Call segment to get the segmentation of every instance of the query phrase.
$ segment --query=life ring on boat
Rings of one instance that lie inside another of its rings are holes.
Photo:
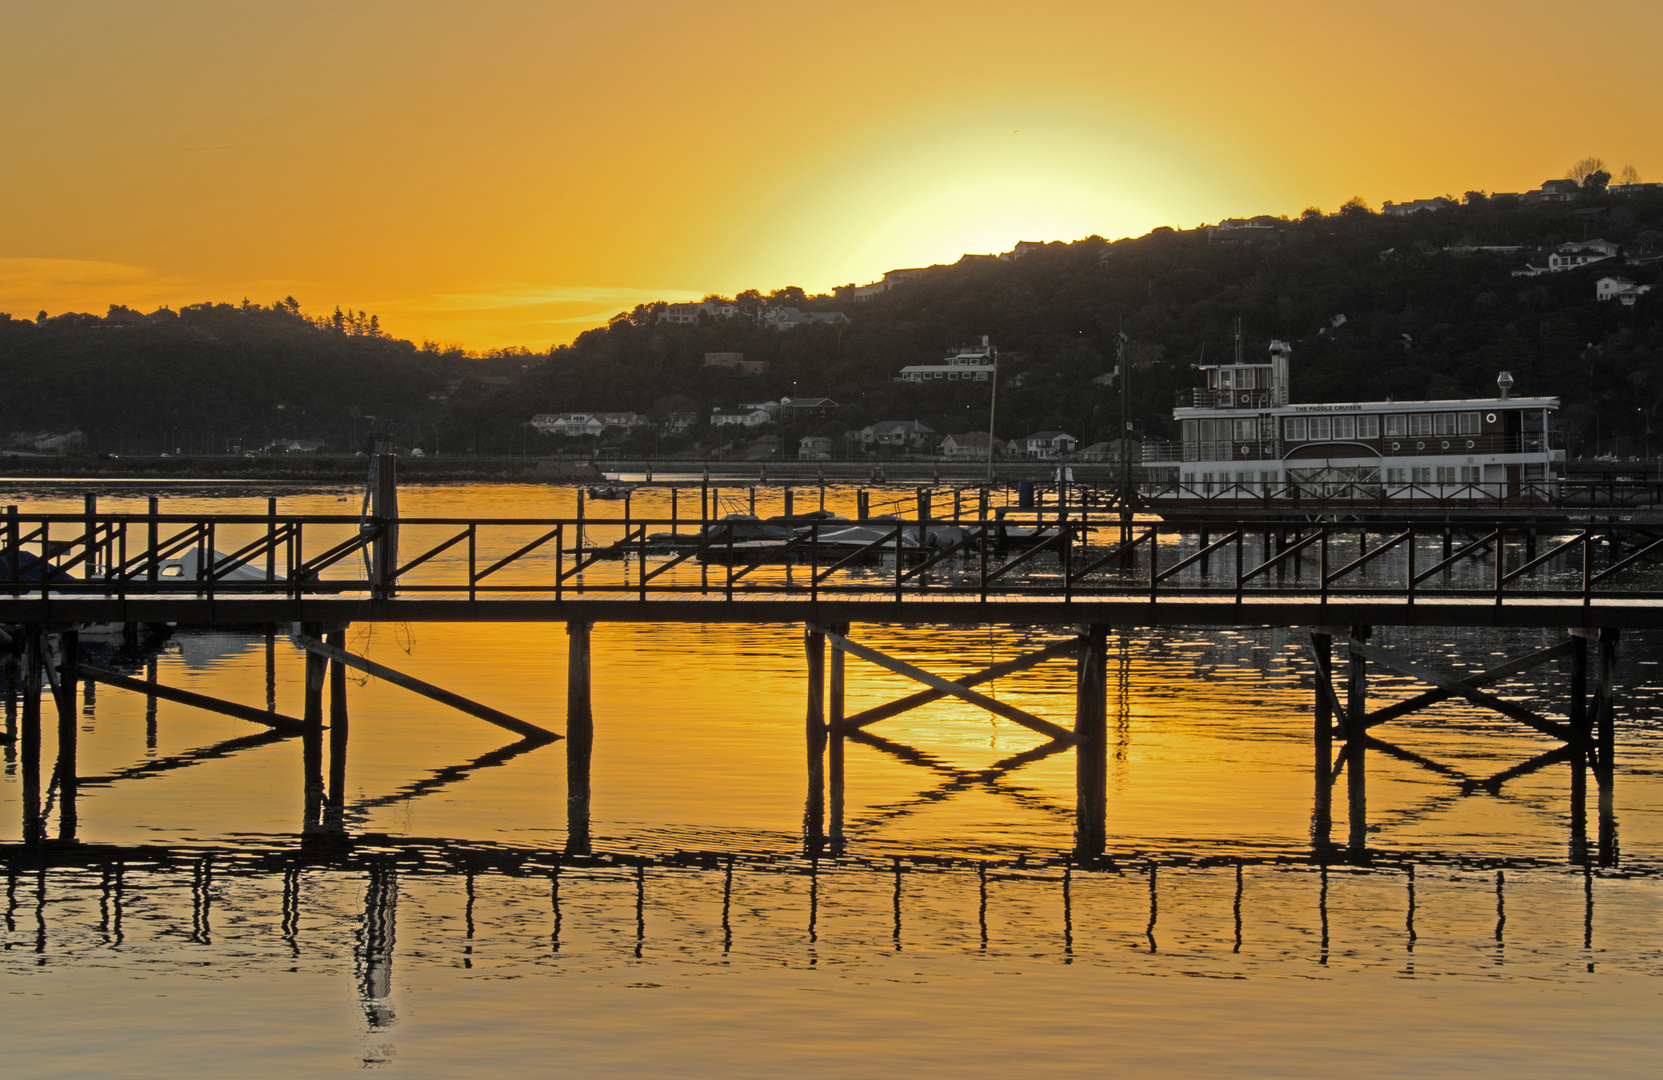
[[[1424,441],[1417,441],[1416,446],[1416,450],[1425,450],[1425,445]]]
[[[1393,451],[1397,451],[1401,449],[1401,445],[1400,442],[1395,441],[1391,443],[1391,448]]]
[[[1495,423],[1497,419],[1496,414],[1492,412],[1487,414],[1485,418],[1487,423]]]
[[[1239,399],[1241,403],[1246,404],[1250,401],[1250,395],[1246,393],[1242,393]]]
[[[1475,441],[1469,438],[1466,442],[1466,448],[1471,449],[1475,448]]]
[[[1440,444],[1440,448],[1445,450],[1449,449],[1450,445],[1449,440],[1442,440]]]
[[[1241,454],[1245,457],[1247,456],[1251,456],[1250,448],[1244,445],[1240,449]]]

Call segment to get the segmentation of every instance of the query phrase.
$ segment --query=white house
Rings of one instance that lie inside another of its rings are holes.
[[[803,437],[799,440],[799,452],[798,456],[800,460],[831,460],[834,441],[831,437],[811,435]]]
[[[709,422],[714,426],[730,426],[757,427],[770,422],[774,417],[767,408],[755,405],[743,405],[733,408],[713,407]]]
[[[989,435],[987,431],[974,431],[964,433],[948,435],[941,443],[938,448],[943,457],[950,460],[963,460],[984,461],[988,458]],[[992,440],[993,452],[996,457],[1006,452],[1006,443],[996,438]]]
[[[1616,276],[1606,276],[1596,281],[1596,300],[1601,301],[1617,299],[1625,306],[1632,306],[1638,297],[1650,291],[1653,286],[1647,285],[1639,285],[1627,278]]]
[[[552,414],[546,413],[538,414],[531,418],[530,425],[541,434],[571,436],[595,436],[610,428],[633,428],[647,425],[649,420],[633,412],[569,412]]]
[[[861,430],[860,435],[863,447],[918,450],[926,447],[928,437],[937,434],[933,429],[917,420],[905,421],[880,421]]]
[[[934,364],[906,365],[894,381],[909,382],[958,381],[988,382],[995,370],[998,350],[990,345],[988,336],[983,335],[980,346],[962,346],[953,351],[943,360]]]
[[[1618,245],[1601,239],[1565,243],[1549,256],[1548,272],[1558,272],[1572,270],[1614,257],[1618,254]]]
[[[1022,442],[1024,450],[1029,456],[1039,458],[1053,458],[1072,452],[1077,445],[1078,440],[1067,432],[1047,430],[1028,435]]]

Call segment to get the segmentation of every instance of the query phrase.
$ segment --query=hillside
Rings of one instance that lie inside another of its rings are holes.
[[[1562,396],[1562,423],[1572,454],[1663,452],[1663,289],[1631,305],[1595,301],[1595,280],[1612,273],[1656,285],[1663,248],[1663,192],[1628,194],[1589,193],[1572,202],[1526,204],[1515,198],[1478,199],[1397,219],[1351,206],[1340,214],[1258,220],[1262,229],[1173,231],[1109,243],[1099,238],[1030,248],[1019,258],[970,257],[916,274],[887,292],[862,300],[781,291],[735,297],[741,315],[680,325],[658,321],[658,305],[643,306],[546,353],[474,358],[366,333],[363,321],[309,320],[293,305],[205,305],[146,317],[128,312],[0,322],[0,369],[11,392],[0,399],[0,433],[83,430],[89,450],[161,446],[169,426],[203,440],[262,445],[281,435],[350,447],[371,414],[394,423],[403,442],[448,451],[535,452],[590,444],[529,434],[524,422],[537,412],[636,411],[659,419],[785,395],[831,397],[843,406],[835,418],[788,432],[836,434],[882,419],[921,419],[942,433],[984,428],[987,420],[987,384],[903,385],[890,380],[904,364],[935,361],[950,348],[988,336],[1000,351],[999,436],[1060,427],[1090,442],[1115,436],[1119,389],[1092,381],[1111,369],[1118,332],[1130,337],[1134,427],[1149,436],[1169,435],[1173,394],[1194,384],[1193,364],[1227,357],[1239,318],[1247,354],[1260,355],[1272,337],[1292,341],[1294,400],[1416,399],[1492,393],[1497,372],[1511,370],[1518,393]],[[1515,278],[1512,271],[1563,242],[1597,237],[1619,244],[1625,257],[1569,272]],[[732,437],[701,422],[685,433],[637,432],[632,450],[667,453],[706,450]],[[848,323],[770,330],[753,316],[786,305],[847,314]],[[771,362],[765,377],[703,365],[706,351]],[[1458,250],[1515,245],[1518,253]]]

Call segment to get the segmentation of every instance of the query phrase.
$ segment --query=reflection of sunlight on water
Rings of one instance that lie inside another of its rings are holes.
[[[129,1046],[183,1030],[229,1053],[228,1031],[311,1048],[311,1067],[461,1068],[470,1053],[547,1054],[525,1041],[557,1022],[563,1052],[590,1070],[765,1075],[734,1055],[738,1045],[819,1076],[887,1047],[890,1073],[912,1053],[884,1032],[897,1025],[968,1075],[1040,1060],[1086,1075],[1114,1053],[1220,1071],[1172,1028],[1232,1030],[1268,1076],[1298,1072],[1276,1052],[1286,1031],[1319,1048],[1388,1014],[1396,1028],[1473,1053],[1451,1030],[1450,998],[1491,1055],[1533,1046],[1514,1071],[1566,1068],[1538,1032],[1596,1013],[1609,1022],[1657,998],[1663,742],[1656,654],[1645,635],[1624,636],[1616,798],[1622,862],[1616,870],[1571,867],[1568,768],[1559,764],[1486,793],[1376,753],[1368,766],[1374,869],[1310,866],[1312,662],[1303,629],[1110,631],[1109,868],[1069,867],[1075,776],[1073,753],[1037,754],[1044,737],[958,701],[940,701],[875,724],[847,748],[847,856],[812,864],[802,859],[804,660],[800,625],[600,626],[594,632],[594,842],[603,859],[561,865],[566,800],[563,746],[522,747],[505,733],[374,679],[353,677],[345,820],[355,851],[299,853],[301,746],[233,719],[162,701],[149,732],[144,697],[101,685],[82,713],[79,847],[44,868],[14,849],[7,874],[0,972],[61,1002],[73,991],[84,1021],[35,1011],[40,1057],[127,1073],[76,1040],[89,1023]],[[353,650],[519,717],[564,730],[566,637],[560,625],[354,626]],[[298,716],[304,664],[285,627],[275,637],[269,683],[263,634],[180,632],[158,659],[158,680]],[[1494,714],[1450,703],[1387,725],[1390,741],[1474,778],[1489,776],[1554,744]],[[949,678],[1068,636],[1070,627],[854,627],[851,637]],[[1559,641],[1544,631],[1379,630],[1373,642],[1463,675]],[[406,513],[562,514],[569,489],[458,486],[407,490]],[[988,696],[1071,726],[1073,661],[1061,659],[979,687]],[[916,691],[904,677],[851,658],[849,714]],[[1505,696],[1562,716],[1562,666],[1553,663],[1501,685]],[[0,811],[14,838],[22,800],[14,747],[8,747]],[[1369,687],[1374,707],[1419,692],[1411,679],[1376,671]],[[1090,1037],[1049,1015],[1069,994],[1094,1004]],[[983,1029],[990,998],[1011,1018],[967,1057],[963,1031]],[[1382,1072],[1416,1066],[1404,1039],[1372,1051]],[[659,1042],[700,1045],[709,1069],[681,1069]],[[156,1016],[149,991],[190,1000],[193,1019]],[[296,510],[338,511],[333,490],[284,499]],[[1624,1045],[1639,1059],[1658,1033],[1643,1022]],[[795,1009],[808,990],[833,992],[832,1004]],[[899,986],[942,1009],[935,1018],[900,994]],[[50,773],[55,727],[48,722],[41,759]],[[702,1041],[711,1024],[727,1030],[728,1047]],[[179,509],[226,505],[204,496]]]

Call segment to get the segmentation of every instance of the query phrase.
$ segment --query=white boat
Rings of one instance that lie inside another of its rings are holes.
[[[1455,499],[1516,500],[1546,496],[1556,471],[1562,471],[1565,451],[1551,447],[1552,415],[1561,405],[1558,397],[1513,397],[1510,373],[1500,373],[1496,398],[1296,404],[1288,401],[1288,343],[1272,340],[1269,361],[1202,365],[1207,381],[1173,411],[1181,433],[1175,463],[1145,463],[1172,487],[1164,496],[1195,500],[1316,498],[1402,501]]]

